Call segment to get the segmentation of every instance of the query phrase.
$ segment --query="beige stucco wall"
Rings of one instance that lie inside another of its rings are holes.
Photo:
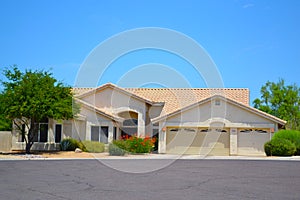
[[[263,144],[271,138],[270,134],[263,134],[259,133],[250,135],[239,134],[237,129],[244,128],[256,128],[268,130],[272,129],[276,130],[277,124],[269,119],[265,118],[238,106],[221,100],[221,105],[217,106],[213,100],[197,106],[193,108],[177,114],[166,119],[160,122],[160,135],[159,142],[160,146],[159,151],[161,153],[168,153],[170,148],[173,147],[181,148],[181,141],[186,141],[186,135],[179,136],[169,148],[168,146],[172,137],[165,128],[177,126],[180,127],[210,127],[219,124],[230,130],[228,135],[225,139],[220,137],[221,140],[228,142],[229,146],[228,151],[230,155],[264,155]],[[201,146],[200,142],[197,142],[198,139],[191,143],[192,152],[197,152],[194,147],[198,145]],[[179,152],[183,150],[175,150]],[[196,142],[197,145],[192,144]],[[200,137],[199,141],[201,141]]]
[[[145,112],[146,108],[145,109],[145,104],[143,101],[139,100],[134,97],[127,94],[111,88],[106,88],[102,90],[88,96],[83,97],[82,100],[96,106],[96,107],[101,108],[108,111],[109,112],[114,112],[115,110],[123,107],[142,112]]]
[[[11,150],[12,144],[12,133],[9,131],[0,131],[0,152],[7,152]]]
[[[138,117],[137,116],[138,122],[138,132],[139,136],[144,137],[147,131],[150,131],[146,128],[147,122],[151,122],[147,117],[148,107],[144,101],[136,98],[118,90],[115,90],[111,88],[106,88],[102,90],[88,96],[83,97],[82,100],[87,102],[97,107],[102,109],[106,112],[111,113],[117,116],[120,113],[127,111],[131,111],[136,113]],[[102,117],[90,111],[87,114],[84,110],[80,113],[87,117],[87,126],[90,123],[95,124],[101,122],[105,123],[109,123],[110,130],[113,126],[113,123],[111,119],[101,119]],[[88,135],[88,131],[86,134]]]
[[[249,111],[236,106],[232,104],[227,102],[221,101],[221,105],[219,106],[214,105],[214,101],[209,101],[209,102],[199,105],[188,110],[180,113],[174,116],[170,117],[165,121],[166,125],[174,123],[186,125],[196,123],[200,123],[200,126],[204,125],[203,122],[209,121],[209,119],[217,118],[224,119],[228,122],[239,124],[249,125],[254,124],[269,124],[274,125],[274,123],[270,120],[257,115]]]

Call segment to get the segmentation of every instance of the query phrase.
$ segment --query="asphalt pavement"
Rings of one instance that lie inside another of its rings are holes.
[[[100,160],[83,159],[79,160],[0,160],[0,198],[9,200],[20,199],[53,199],[82,200],[86,199],[131,200],[155,199],[168,200],[230,199],[300,199],[300,162],[283,160],[258,160],[190,159],[173,160],[161,159],[108,159]]]

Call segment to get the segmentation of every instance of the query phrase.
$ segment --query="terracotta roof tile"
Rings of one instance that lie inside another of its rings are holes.
[[[165,102],[165,105],[161,114],[164,115],[175,111],[197,102],[215,95],[220,95],[224,97],[238,102],[244,105],[249,106],[249,89],[237,88],[236,89],[232,88],[213,89],[205,88],[124,88],[125,90],[130,92],[136,95],[155,102]]]
[[[220,95],[232,100],[240,103],[244,105],[249,106],[249,90],[244,88],[210,88],[120,88],[137,96],[150,101],[157,102],[164,102],[165,104],[162,111],[161,115],[165,115],[200,101],[215,95]],[[73,88],[73,91],[77,97],[78,96],[96,88]]]

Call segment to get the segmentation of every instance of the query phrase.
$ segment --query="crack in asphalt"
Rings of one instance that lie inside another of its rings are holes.
[[[56,199],[58,198],[66,200],[72,200],[72,198],[70,198],[63,196],[57,195],[53,193],[44,191],[40,191],[32,188],[27,188],[28,191],[39,193],[43,195],[50,195],[48,196],[55,197]]]

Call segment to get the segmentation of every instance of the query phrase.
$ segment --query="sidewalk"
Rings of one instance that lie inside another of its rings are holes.
[[[256,156],[211,156],[189,155],[181,155],[159,154],[153,154],[137,155],[115,156],[111,156],[107,153],[89,153],[81,152],[83,153],[67,152],[54,152],[50,153],[26,154],[0,154],[0,161],[3,160],[59,160],[82,159],[116,159],[120,160],[125,159],[168,159],[175,160],[173,159],[200,160],[202,159],[207,160],[265,160],[296,161],[300,161],[300,156],[286,157],[278,157]]]

